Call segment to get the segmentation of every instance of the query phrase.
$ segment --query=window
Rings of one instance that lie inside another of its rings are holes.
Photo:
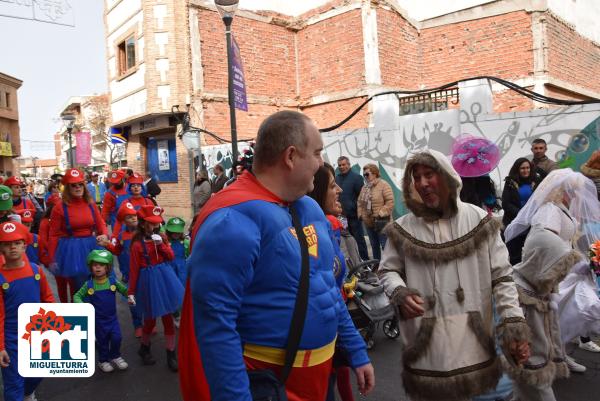
[[[6,107],[10,109],[11,107],[11,103],[10,94],[11,93],[7,92],[5,94],[5,103]]]
[[[136,44],[135,35],[132,35],[118,45],[118,54],[119,74],[123,75],[127,73],[136,66]]]

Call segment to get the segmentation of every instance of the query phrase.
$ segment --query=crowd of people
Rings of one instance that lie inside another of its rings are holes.
[[[353,167],[348,156],[339,157],[336,169],[322,160],[323,141],[314,123],[302,113],[283,111],[266,118],[258,130],[251,161],[236,162],[228,178],[222,165],[214,165],[212,181],[204,170],[196,175],[192,193],[193,221],[175,217],[165,221],[156,197],[161,192],[156,182],[133,171],[114,170],[104,180],[73,168],[43,188],[23,190],[26,183],[11,176],[0,187],[0,342],[5,401],[35,400],[34,390],[41,380],[20,377],[17,368],[16,309],[23,302],[55,302],[47,277],[54,276],[59,302],[88,302],[95,306],[99,370],[106,373],[129,368],[120,351],[122,335],[116,311],[117,299],[126,299],[143,366],[157,364],[150,344],[158,317],[163,322],[167,368],[179,374],[181,393],[186,401],[281,399],[293,401],[354,401],[350,375],[354,373],[360,394],[367,395],[375,386],[375,373],[364,341],[347,309],[351,266],[375,258],[378,280],[397,312],[402,374],[397,383],[411,400],[490,400],[553,401],[552,381],[586,369],[569,356],[576,345],[592,353],[600,350],[590,337],[600,333],[600,301],[594,272],[600,268],[600,150],[578,172],[560,167],[546,157],[546,143],[540,138],[532,142],[533,159],[519,158],[513,163],[500,196],[489,174],[500,162],[496,145],[481,138],[458,138],[450,157],[430,149],[410,155],[404,168],[401,191],[408,214],[395,216],[394,192],[376,164]],[[235,238],[235,246],[222,251]]]

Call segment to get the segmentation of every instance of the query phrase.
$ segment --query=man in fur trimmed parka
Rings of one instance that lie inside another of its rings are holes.
[[[505,355],[518,366],[529,358],[529,332],[520,307],[506,248],[500,237],[500,224],[480,208],[460,201],[461,179],[444,155],[431,149],[414,155],[407,162],[403,182],[404,199],[410,213],[389,224],[385,229],[388,239],[380,265],[380,275],[387,294],[399,308],[401,319],[399,324],[404,347],[402,380],[406,391],[413,401],[464,401],[494,388],[501,375],[501,365],[495,351],[495,342],[492,297],[501,320],[498,329]]]

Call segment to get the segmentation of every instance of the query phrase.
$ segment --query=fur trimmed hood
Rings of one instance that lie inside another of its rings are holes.
[[[416,165],[424,165],[430,167],[439,173],[447,183],[450,193],[449,207],[451,216],[456,214],[460,200],[459,196],[462,185],[462,180],[451,164],[447,157],[441,153],[434,150],[427,150],[422,152],[414,154],[407,162],[403,178],[402,186],[404,201],[408,209],[417,216],[429,221],[434,221],[443,217],[439,212],[426,207],[423,201],[415,189],[412,174]]]
[[[587,164],[583,164],[580,168],[581,173],[587,177],[591,179],[600,179],[600,169],[594,169],[587,166]]]
[[[528,235],[523,248],[523,260],[513,268],[518,278],[522,277],[536,292],[540,296],[548,295],[564,278],[572,267],[581,259],[581,255],[577,252],[571,249],[559,236],[552,232],[543,228],[541,225],[534,225]]]

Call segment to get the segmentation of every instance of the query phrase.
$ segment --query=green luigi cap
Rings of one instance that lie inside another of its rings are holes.
[[[184,232],[185,222],[183,219],[176,217],[169,219],[166,225],[166,231],[172,232],[175,233],[182,233]]]
[[[92,250],[87,257],[87,263],[89,266],[92,262],[96,262],[106,264],[112,266],[113,262],[113,255],[109,252],[105,250]]]
[[[12,195],[12,190],[8,187],[4,185],[0,185],[0,211],[6,211],[11,210],[13,206]]]

